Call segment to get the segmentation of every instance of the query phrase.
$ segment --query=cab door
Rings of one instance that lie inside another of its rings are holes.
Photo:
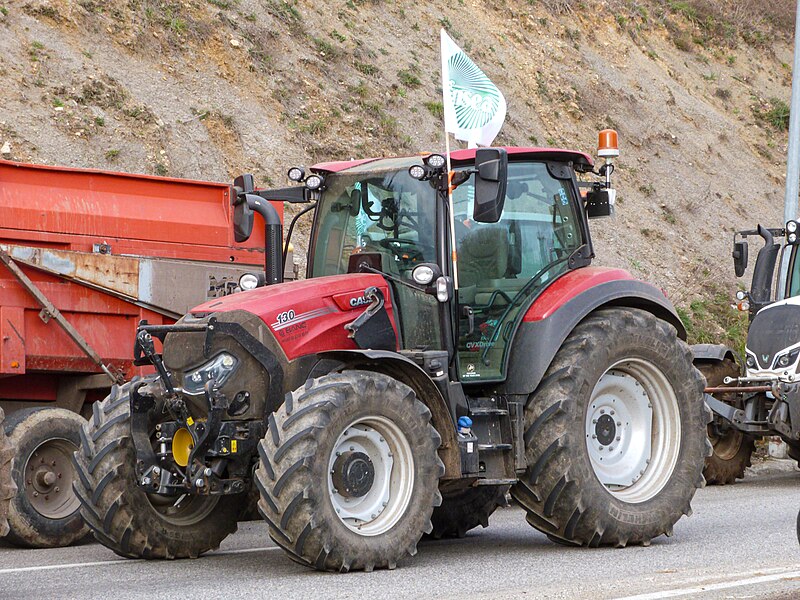
[[[585,243],[579,218],[579,208],[573,180],[555,178],[546,162],[510,162],[508,169],[508,183],[503,213],[497,223],[478,223],[471,220],[474,187],[471,181],[461,185],[453,192],[459,285],[457,311],[459,316],[457,350],[459,376],[464,383],[504,380],[508,349],[518,320],[532,299],[568,269],[568,257]]]

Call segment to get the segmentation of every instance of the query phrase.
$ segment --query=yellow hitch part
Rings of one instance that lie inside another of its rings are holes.
[[[175,432],[172,441],[172,452],[175,463],[182,467],[186,467],[188,463],[190,454],[194,446],[193,440],[189,431],[185,428],[181,428]]]

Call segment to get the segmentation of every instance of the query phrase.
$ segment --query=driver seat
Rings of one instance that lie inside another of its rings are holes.
[[[466,235],[463,239],[458,253],[459,283],[465,287],[475,286],[479,289],[490,281],[505,278],[508,267],[509,245],[507,230],[502,227],[480,227]]]

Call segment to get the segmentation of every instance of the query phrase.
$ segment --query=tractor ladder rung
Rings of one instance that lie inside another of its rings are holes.
[[[508,485],[512,485],[517,483],[518,479],[480,479],[475,482],[474,486],[487,486]]]
[[[482,444],[478,443],[478,450],[485,451],[503,451],[512,449],[512,444],[503,443],[495,444]]]
[[[504,416],[509,414],[507,409],[497,408],[470,408],[470,416]]]

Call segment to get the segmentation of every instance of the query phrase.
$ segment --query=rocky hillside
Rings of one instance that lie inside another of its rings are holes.
[[[569,147],[593,151],[598,128],[618,128],[622,149],[615,180],[620,193],[617,217],[593,222],[600,262],[624,267],[662,287],[685,312],[696,339],[741,336],[742,323],[727,309],[735,285],[730,258],[731,231],[758,223],[781,223],[791,72],[793,1],[697,0],[658,2],[646,0],[461,0],[445,3],[416,3],[403,0],[0,0],[0,143],[2,158],[225,181],[242,172],[254,172],[260,185],[283,185],[287,165],[358,156],[395,154],[442,149],[438,31],[443,25],[503,91],[508,101],[508,119],[496,143]]]

